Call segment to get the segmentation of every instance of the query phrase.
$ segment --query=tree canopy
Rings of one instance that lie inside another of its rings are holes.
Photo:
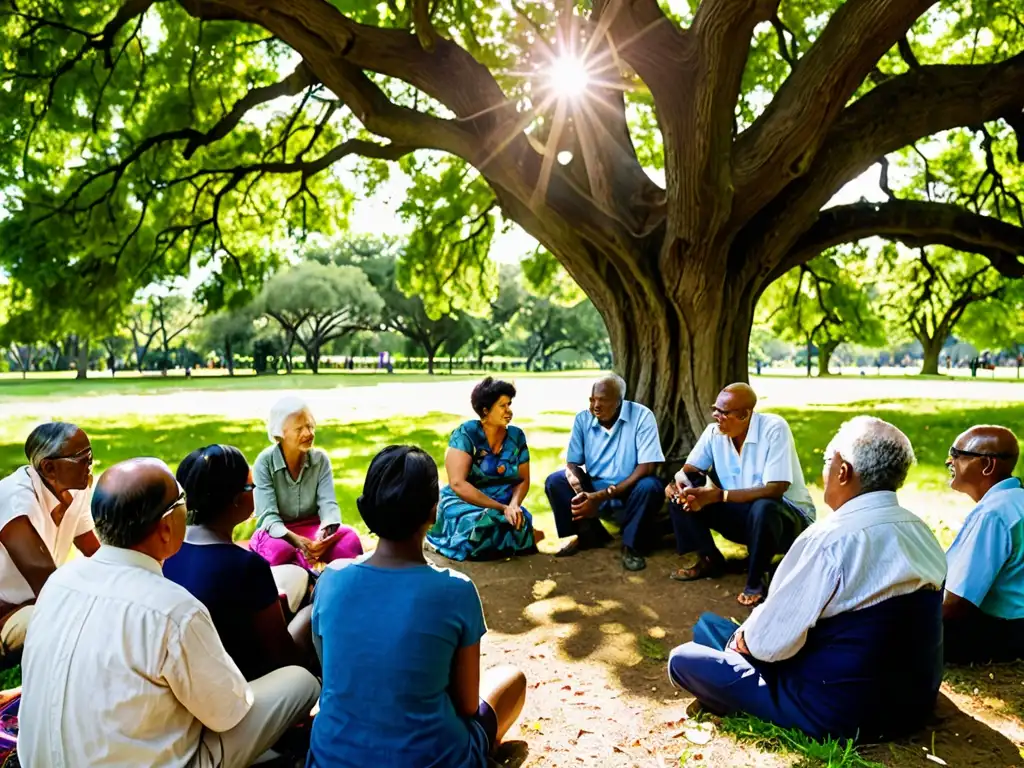
[[[728,380],[745,378],[750,331],[757,299],[772,281],[833,246],[875,235],[917,247],[936,244],[980,255],[1005,275],[1024,275],[1021,179],[1008,165],[1024,157],[1024,29],[1018,0],[589,0],[529,4],[427,0],[119,0],[5,0],[0,98],[0,185],[14,214],[0,231],[4,268],[40,302],[62,280],[104,299],[101,307],[130,301],[139,286],[199,264],[211,267],[211,293],[227,302],[280,257],[280,245],[314,231],[332,235],[345,221],[352,195],[331,168],[344,161],[377,182],[388,174],[384,162],[401,161],[415,181],[402,215],[447,218],[397,271],[401,282],[456,308],[480,298],[478,282],[455,277],[487,269],[477,245],[494,234],[496,210],[534,236],[568,271],[594,303],[608,326],[616,363],[636,397],[655,408],[669,452],[679,457],[706,422],[706,404]],[[878,172],[878,199],[835,202],[834,195],[874,166]]]

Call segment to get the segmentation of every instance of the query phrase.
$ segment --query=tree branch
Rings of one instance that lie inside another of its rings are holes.
[[[865,202],[835,207],[822,211],[817,221],[797,243],[777,272],[781,273],[816,256],[829,247],[874,236],[899,241],[911,247],[939,244],[958,250],[980,254],[988,258],[994,268],[1006,277],[1024,277],[1024,229],[993,218],[975,214],[953,204],[899,200],[878,204]]]
[[[791,180],[804,174],[817,154],[829,130],[849,100],[884,53],[904,37],[915,20],[934,4],[936,0],[847,0],[834,13],[815,43],[799,61],[766,110],[737,141],[734,158],[736,197],[742,209],[741,218],[753,214],[770,200]]]
[[[305,63],[300,63],[292,73],[277,83],[252,89],[234,104],[231,110],[226,114],[207,132],[193,136],[188,142],[182,154],[189,160],[199,148],[224,138],[243,118],[251,109],[280,97],[296,95],[319,81]]]

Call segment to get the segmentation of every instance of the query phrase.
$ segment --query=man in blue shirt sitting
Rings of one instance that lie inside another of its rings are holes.
[[[951,473],[951,488],[970,496],[976,503],[947,554],[948,570],[943,610],[946,661],[956,663],[1007,661],[1024,658],[1024,490],[1020,480],[1011,476],[1019,458],[1019,443],[1010,429],[996,426],[975,426],[958,437],[950,451],[946,463]]]
[[[664,503],[663,484],[655,475],[658,465],[664,461],[656,419],[651,411],[643,405],[625,399],[626,385],[622,377],[611,375],[593,384],[589,409],[577,413],[571,433],[565,470],[553,473],[546,479],[545,490],[554,514],[559,537],[572,539],[555,556],[571,556],[584,549],[604,546],[612,537],[599,521],[600,516],[612,517],[622,530],[622,563],[627,570],[638,571],[647,567],[641,552],[650,547],[658,531],[654,518]]]

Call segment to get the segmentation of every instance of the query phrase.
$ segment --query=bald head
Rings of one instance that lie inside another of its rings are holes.
[[[723,388],[722,393],[728,395],[732,404],[735,408],[752,410],[756,407],[757,397],[753,389],[749,384],[738,382],[730,384]]]
[[[138,458],[116,464],[103,473],[96,486],[92,501],[92,512],[97,532],[103,543],[124,548],[135,548],[147,537],[181,493],[174,475],[165,463],[155,458]]]
[[[1005,427],[990,425],[978,425],[964,432],[955,440],[946,463],[951,473],[951,487],[970,496],[978,502],[992,486],[1011,477],[1019,459],[1019,443],[1013,432]]]
[[[964,432],[954,444],[957,449],[985,454],[994,458],[998,467],[1004,474],[1003,479],[1010,476],[1015,468],[1019,457],[1019,443],[1014,433],[1008,428],[992,425],[977,425]]]

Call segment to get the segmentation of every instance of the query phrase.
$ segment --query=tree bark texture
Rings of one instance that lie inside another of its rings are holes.
[[[919,336],[918,339],[922,345],[923,349],[923,361],[921,375],[939,375],[939,366],[941,353],[946,336],[930,338]]]
[[[90,342],[89,338],[78,338],[78,352],[76,380],[86,380],[88,376]]]
[[[193,130],[161,140],[186,141],[186,156],[226,135],[252,106],[321,85],[338,97],[369,132],[386,143],[349,139],[316,160],[291,165],[293,173],[316,174],[349,153],[393,160],[420,148],[448,152],[476,167],[492,188],[502,211],[552,252],[593,301],[609,329],[616,368],[627,381],[630,396],[655,410],[668,455],[682,457],[709,420],[708,408],[723,384],[747,379],[747,349],[755,302],[773,280],[831,246],[875,235],[917,246],[938,243],[985,255],[1003,274],[1024,276],[1024,227],[949,204],[903,200],[824,207],[843,186],[893,152],[947,129],[1018,118],[1024,105],[1024,51],[997,63],[955,66],[920,66],[880,79],[854,99],[887,52],[902,44],[915,21],[935,5],[935,0],[846,0],[838,5],[811,46],[794,56],[790,74],[767,108],[748,126],[737,127],[735,113],[754,28],[777,17],[779,0],[700,0],[688,29],[666,16],[656,0],[595,0],[581,26],[593,40],[594,59],[617,64],[600,75],[618,86],[626,69],[642,80],[654,102],[664,147],[665,188],[646,176],[631,142],[622,93],[595,80],[582,100],[533,105],[543,111],[545,136],[524,131],[533,120],[501,87],[491,72],[420,13],[414,30],[361,25],[324,0],[176,0],[192,16],[213,23],[227,20],[257,25],[292,48],[302,60],[296,71],[275,86],[254,88],[205,133]],[[394,102],[370,74],[401,80],[445,107],[451,119]],[[142,0],[112,19],[98,45],[111,47],[115,33],[152,4]],[[571,150],[573,159],[564,166],[554,160],[560,150]]]
[[[840,344],[839,341],[830,340],[819,345],[818,352],[818,377],[831,376],[829,368],[832,356]]]

